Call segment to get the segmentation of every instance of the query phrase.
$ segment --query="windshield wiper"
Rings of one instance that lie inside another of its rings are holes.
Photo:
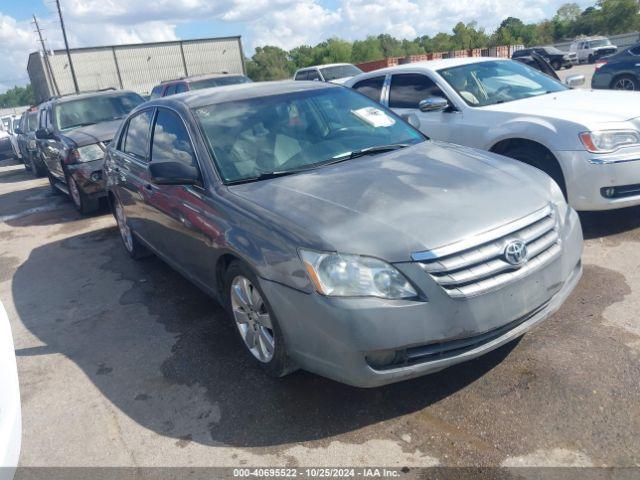
[[[228,185],[234,185],[238,184],[249,183],[263,180],[276,178],[293,174],[302,172],[311,169],[309,168],[304,168],[300,169],[295,169],[282,171],[266,172],[260,174],[252,177],[243,178],[224,182]]]
[[[328,162],[324,162],[320,164],[321,166],[334,164],[342,161],[356,158],[368,155],[373,155],[400,149],[410,146],[410,144],[404,143],[400,143],[396,144],[392,144],[369,147],[337,155],[331,158]]]
[[[85,123],[81,123],[73,125],[69,127],[67,127],[67,129],[76,128],[93,125],[94,125],[98,122],[83,122]]]

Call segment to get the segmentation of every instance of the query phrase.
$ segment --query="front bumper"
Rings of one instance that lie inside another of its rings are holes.
[[[393,301],[371,298],[330,298],[298,291],[274,282],[262,280],[261,285],[279,321],[291,357],[302,368],[345,383],[362,387],[375,387],[435,372],[464,361],[478,357],[516,338],[557,310],[574,288],[581,275],[582,232],[577,214],[571,208],[561,235],[563,249],[557,260],[498,290],[471,298],[453,299],[430,278],[418,264],[412,262],[395,265],[428,297],[426,301]],[[390,352],[425,349],[461,341],[469,347],[409,364],[380,366],[371,362],[371,358],[380,358]],[[474,339],[483,335],[482,341]]]
[[[636,185],[640,186],[640,149],[634,149],[626,152],[621,151],[610,154],[594,154],[584,151],[564,151],[556,152],[557,158],[561,165],[565,179],[569,203],[575,209],[581,211],[594,211],[614,209],[640,205],[640,194],[608,198],[603,195],[602,190],[607,187],[616,187]]]
[[[97,160],[95,161],[70,165],[67,166],[68,172],[74,179],[79,188],[88,196],[92,198],[101,198],[106,197],[107,193],[106,188],[106,180],[105,173],[103,169],[104,165],[104,160]]]

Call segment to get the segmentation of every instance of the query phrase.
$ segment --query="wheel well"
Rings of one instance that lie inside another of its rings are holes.
[[[634,80],[634,82],[638,82],[639,80],[637,76],[630,73],[622,73],[614,76],[612,80],[611,79],[610,87],[613,88],[614,83],[618,80],[622,78],[626,77],[630,78]]]
[[[227,270],[230,264],[234,261],[240,259],[232,254],[223,254],[218,258],[215,269],[216,271],[216,286],[217,292],[221,300],[225,301],[224,300],[225,291],[224,290],[224,277]]]
[[[537,142],[531,140],[516,138],[499,141],[490,150],[491,152],[504,155],[518,160],[538,168],[542,170],[554,179],[558,184],[562,190],[566,195],[566,185],[564,175],[561,166],[551,151],[543,145]],[[518,151],[538,152],[540,162],[528,161],[515,155],[510,155],[511,152],[515,153]]]

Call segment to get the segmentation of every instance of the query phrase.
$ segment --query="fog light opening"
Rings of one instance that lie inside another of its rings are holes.
[[[608,198],[610,198],[614,197],[616,193],[616,189],[613,187],[606,187],[608,188],[603,188],[603,195]]]

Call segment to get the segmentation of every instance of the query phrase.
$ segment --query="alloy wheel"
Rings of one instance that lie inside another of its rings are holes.
[[[230,290],[231,302],[233,315],[240,334],[245,344],[254,357],[262,363],[268,363],[273,359],[275,348],[275,342],[272,322],[264,301],[258,289],[244,276],[237,276],[233,279]]]
[[[128,225],[127,220],[121,205],[118,201],[115,205],[115,214],[119,231],[126,249],[130,252],[134,251],[133,250],[133,239],[130,227]]]
[[[614,87],[615,90],[624,90],[633,91],[637,88],[635,88],[635,83],[629,78],[621,78],[615,82]]]

